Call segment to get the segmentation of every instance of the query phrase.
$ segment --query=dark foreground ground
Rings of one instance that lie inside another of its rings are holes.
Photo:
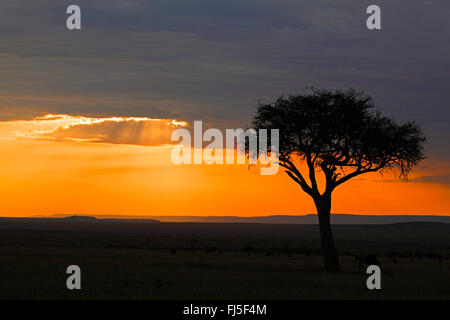
[[[318,239],[318,227],[312,225],[224,224],[89,221],[25,220],[0,219],[0,299],[337,299],[450,299],[450,224],[432,223],[412,223],[385,225],[337,225],[334,229],[344,271],[338,274],[328,274],[323,271]],[[359,269],[354,256],[360,254],[378,254],[382,267],[382,290],[369,291],[365,286],[367,275]],[[66,267],[73,264],[80,265],[82,272],[82,291],[69,291],[66,287]]]

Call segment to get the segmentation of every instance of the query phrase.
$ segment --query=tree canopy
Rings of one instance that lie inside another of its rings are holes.
[[[331,91],[312,89],[312,93],[286,96],[282,96],[272,103],[259,103],[256,115],[253,120],[253,129],[279,129],[279,161],[281,166],[285,168],[288,175],[300,185],[304,191],[313,196],[319,196],[315,174],[315,168],[321,168],[326,178],[326,188],[324,193],[329,193],[339,185],[356,176],[385,169],[398,169],[401,176],[406,180],[411,169],[424,159],[424,145],[425,139],[419,125],[413,121],[399,123],[375,110],[373,98],[352,89]],[[295,166],[292,159],[296,156],[305,161],[309,168],[309,183]]]

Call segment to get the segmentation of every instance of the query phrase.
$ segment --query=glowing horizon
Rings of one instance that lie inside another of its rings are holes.
[[[103,216],[111,215],[132,216],[233,216],[248,217],[274,215],[300,215],[316,213],[313,202],[282,170],[274,176],[260,176],[259,171],[244,165],[173,165],[170,158],[170,134],[175,127],[190,125],[187,121],[171,119],[156,119],[141,117],[113,117],[101,118],[64,115],[60,114],[37,117],[30,120],[16,120],[0,121],[0,147],[2,154],[0,161],[0,191],[3,201],[0,211],[0,216],[19,217],[29,216],[76,215]],[[386,172],[382,178],[379,174],[366,174],[341,186],[335,191],[332,213],[382,215],[450,215],[450,186],[434,177],[446,176],[450,171],[449,163],[429,159],[412,173],[409,184],[397,179],[394,173]]]

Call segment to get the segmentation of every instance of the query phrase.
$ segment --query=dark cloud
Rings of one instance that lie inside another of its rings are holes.
[[[273,28],[291,27],[298,28],[305,28],[307,24],[298,18],[298,13],[288,7],[289,1],[281,1],[277,2],[266,0],[251,1],[245,0],[188,0],[94,0],[79,0],[75,3],[82,8],[83,20],[86,28],[98,28],[114,30],[142,31],[169,31],[196,34],[214,40],[218,40],[226,38],[239,38],[269,31]],[[8,4],[4,7],[3,14],[9,32],[18,33],[22,32],[26,28],[12,28],[11,25],[18,17],[22,17],[22,25],[26,26],[27,22],[35,24],[39,27],[33,30],[38,32],[47,31],[49,27],[58,27],[65,19],[64,13],[68,3],[56,0],[42,0],[30,7],[29,2],[22,0],[16,0],[14,4]],[[39,20],[39,16],[46,19]]]
[[[447,173],[443,174],[436,175],[424,176],[420,177],[410,180],[411,182],[426,183],[430,183],[443,184],[449,186],[450,184],[450,173]]]
[[[29,118],[41,112],[103,116],[145,116],[204,120],[219,126],[244,126],[253,112],[256,99],[271,100],[282,94],[299,92],[306,87],[343,88],[351,86],[373,95],[383,112],[402,120],[416,120],[423,124],[429,141],[427,146],[429,155],[447,161],[450,156],[447,145],[450,138],[448,98],[447,93],[450,82],[450,18],[450,3],[445,0],[377,1],[382,10],[382,31],[370,31],[365,28],[366,8],[372,1],[334,1],[204,0],[76,0],[82,9],[82,31],[67,31],[65,27],[65,9],[71,2],[56,0],[30,0],[0,1],[0,119]]]

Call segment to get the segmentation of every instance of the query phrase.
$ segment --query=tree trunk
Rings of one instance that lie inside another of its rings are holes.
[[[315,200],[318,216],[322,249],[323,253],[325,269],[331,272],[340,271],[340,265],[335,245],[331,228],[330,218],[331,214],[331,196],[321,196]]]

